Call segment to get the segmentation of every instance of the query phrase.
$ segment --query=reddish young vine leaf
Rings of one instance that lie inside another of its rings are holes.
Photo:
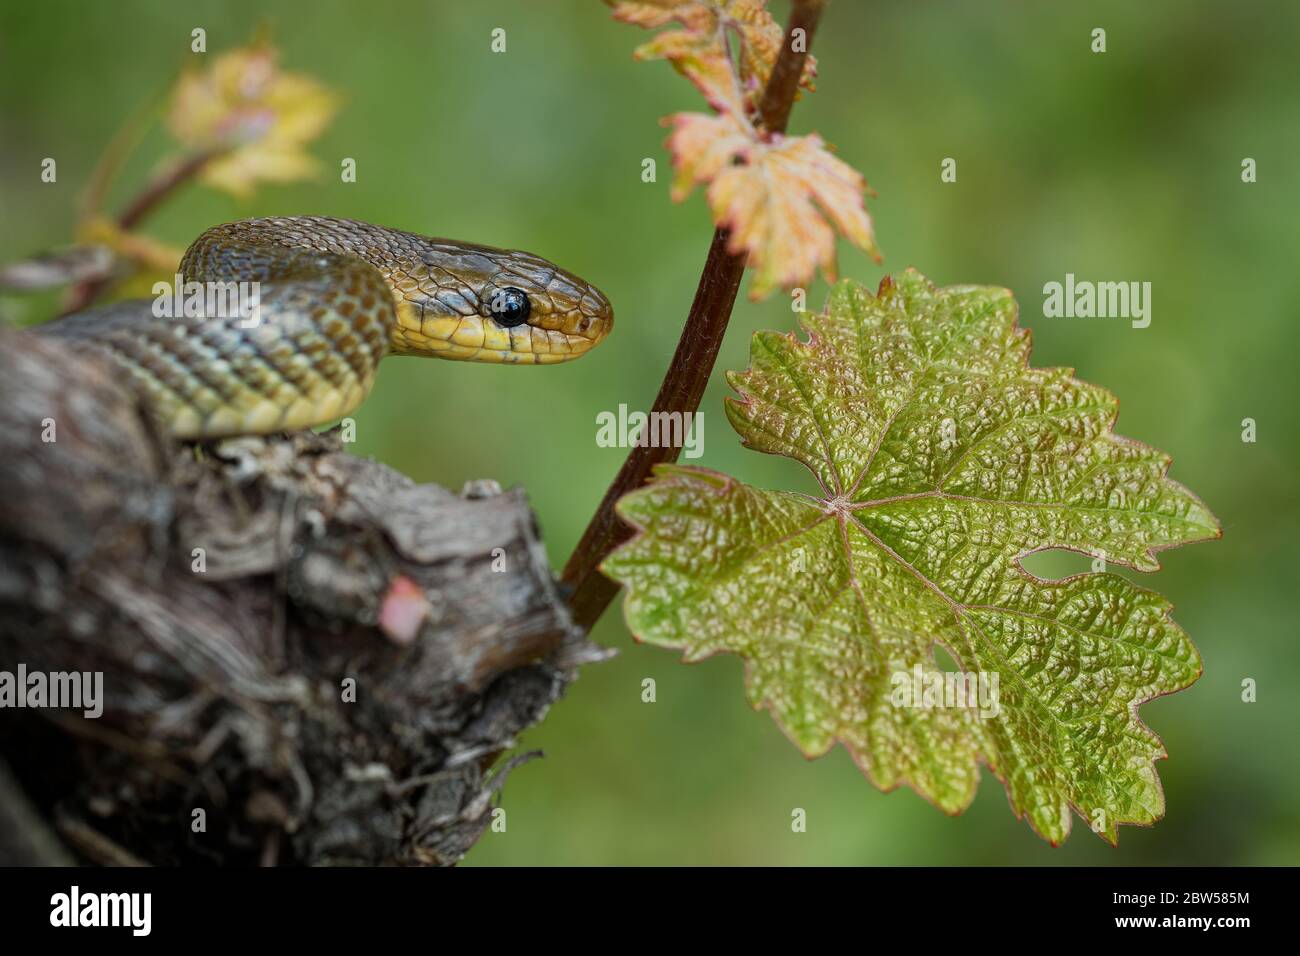
[[[672,192],[674,201],[684,201],[696,185],[705,184],[713,223],[728,231],[728,253],[745,257],[745,264],[755,270],[750,299],[763,299],[779,287],[790,288],[810,283],[819,269],[830,281],[836,279],[836,232],[879,261],[871,218],[864,205],[869,189],[862,174],[834,155],[819,135],[790,136],[763,128],[759,103],[784,41],[784,33],[765,8],[765,0],[608,0],[618,20],[652,29],[676,24],[636,50],[637,59],[664,59],[694,84],[717,114],[679,112],[663,121],[673,129],[667,142],[676,172]],[[807,56],[800,75],[800,88],[812,90],[816,61]]]

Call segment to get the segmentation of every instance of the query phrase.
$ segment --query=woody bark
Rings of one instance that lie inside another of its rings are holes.
[[[479,481],[458,495],[346,453],[337,431],[179,447],[161,435],[110,366],[25,332],[0,332],[0,671],[103,673],[103,714],[94,720],[73,709],[0,709],[0,863],[447,864],[457,861],[491,822],[500,787],[519,757],[492,772],[501,754],[561,696],[580,664],[605,656],[576,629],[557,589],[524,494]]]

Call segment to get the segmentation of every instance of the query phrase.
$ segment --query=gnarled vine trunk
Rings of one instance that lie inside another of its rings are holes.
[[[459,496],[345,452],[338,431],[180,447],[159,434],[111,366],[25,333],[0,329],[0,671],[102,673],[102,715],[90,719],[79,709],[0,709],[0,851],[8,862],[186,863],[453,863],[491,823],[493,798],[518,757],[492,772],[498,757],[561,696],[579,664],[605,656],[575,627],[556,587],[523,492],[474,482]]]

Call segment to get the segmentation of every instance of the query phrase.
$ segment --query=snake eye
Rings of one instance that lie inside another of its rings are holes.
[[[509,287],[496,291],[490,300],[489,309],[492,318],[503,328],[513,328],[526,322],[530,313],[530,302],[526,293],[517,288]]]

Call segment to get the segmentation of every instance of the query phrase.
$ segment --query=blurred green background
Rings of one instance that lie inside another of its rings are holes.
[[[1151,829],[1124,828],[1114,850],[1078,822],[1066,846],[1052,850],[1011,815],[1001,785],[987,773],[971,810],[950,820],[908,790],[879,794],[840,749],[809,763],[743,701],[736,658],[682,667],[671,652],[634,645],[615,605],[593,633],[619,657],[585,670],[566,698],[523,742],[548,756],[515,772],[504,792],[508,831],[485,835],[468,864],[1287,864],[1300,862],[1299,651],[1295,609],[1300,441],[1296,381],[1300,287],[1297,251],[1300,7],[1293,3],[1111,2],[1074,5],[836,0],[815,40],[820,90],[796,104],[791,132],[818,131],[868,177],[885,269],[845,247],[840,272],[874,284],[885,271],[916,265],[939,283],[978,282],[1014,289],[1034,335],[1036,365],[1067,364],[1121,396],[1120,432],[1171,452],[1174,477],[1196,490],[1221,517],[1225,539],[1163,554],[1164,571],[1139,579],[1169,596],[1205,659],[1205,676],[1190,690],[1143,705],[1141,714],[1173,756],[1157,765],[1169,801],[1166,819]],[[190,29],[207,28],[209,55],[245,43],[265,18],[288,69],[312,73],[346,98],[341,115],[311,150],[324,164],[318,182],[265,187],[246,203],[195,185],[167,204],[145,230],[180,247],[212,223],[256,215],[319,214],[354,217],[421,232],[534,250],[597,282],[616,304],[617,328],[600,350],[574,364],[527,370],[408,359],[390,360],[358,417],[359,451],[452,489],[477,476],[528,487],[556,567],[562,565],[625,452],[595,446],[597,411],[650,406],[694,291],[712,229],[701,197],[672,205],[661,117],[702,102],[664,63],[635,64],[630,51],[649,34],[616,22],[599,2],[227,2],[91,4],[62,1],[3,5],[0,24],[0,262],[69,241],[76,201],[100,152],[127,115],[166,90],[190,54]],[[794,464],[742,450],[722,415],[723,369],[745,367],[750,333],[793,325],[788,299],[779,294],[763,304],[738,303],[704,407],[706,464],[760,485],[809,489],[809,478]],[[1138,331],[1122,320],[1044,319],[1041,287],[1070,271],[1082,278],[1153,282],[1153,324]],[[113,195],[116,209],[171,146],[160,128],[148,138]],[[23,323],[50,315],[52,298],[0,298],[4,316]],[[39,182],[40,161],[58,158],[58,184]],[[358,160],[357,183],[337,181],[343,156]],[[940,183],[940,160],[958,159],[958,183]],[[507,29],[508,53],[489,52],[492,28]],[[1090,53],[1091,29],[1107,29],[1108,53]],[[641,182],[642,158],[658,159],[658,183]],[[1242,158],[1258,161],[1258,183],[1241,183]],[[808,811],[807,833],[790,832],[793,807]],[[1242,679],[1258,681],[1258,703],[1241,702]],[[644,677],[657,680],[657,703],[640,702]],[[1245,417],[1258,422],[1258,442],[1240,440]],[[826,287],[820,281],[808,299],[819,309]]]

